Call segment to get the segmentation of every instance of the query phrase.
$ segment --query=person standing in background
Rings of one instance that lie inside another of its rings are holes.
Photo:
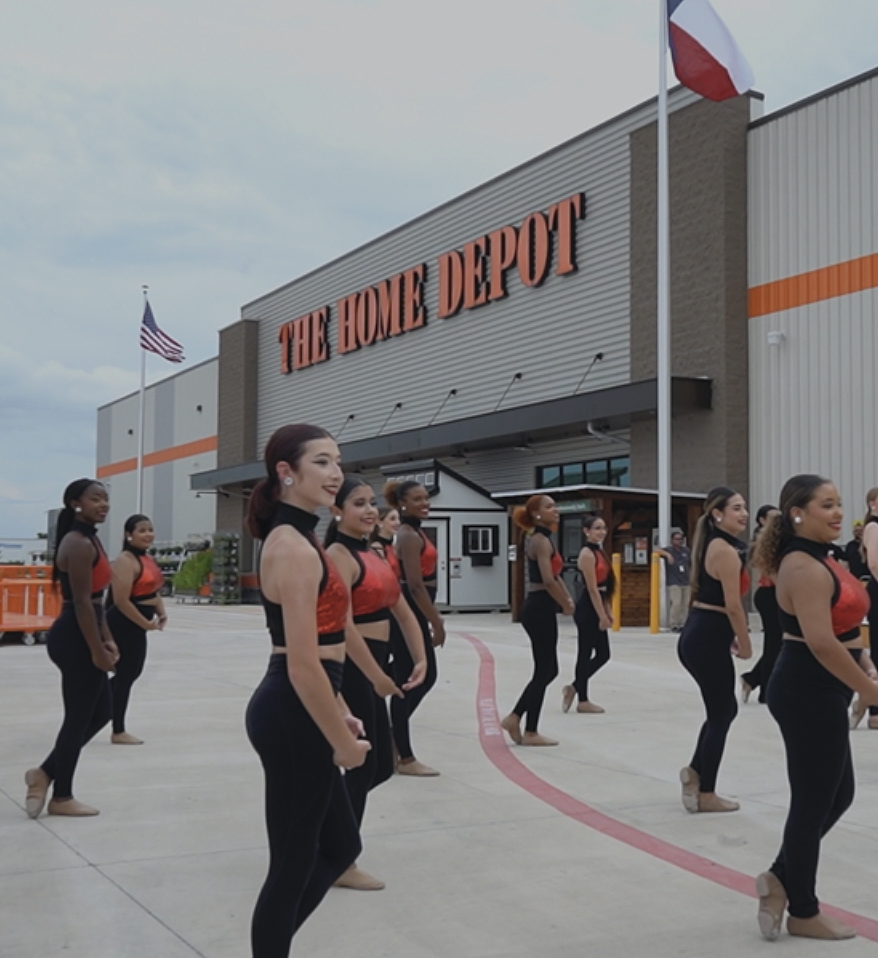
[[[685,544],[685,539],[682,531],[674,531],[671,536],[671,545],[665,548],[656,549],[657,554],[661,556],[665,563],[667,589],[669,608],[669,626],[672,632],[680,632],[685,624],[689,609],[691,594],[690,576],[691,572],[691,552]]]
[[[864,524],[862,520],[856,520],[853,524],[852,531],[853,537],[846,545],[844,550],[845,554],[844,559],[852,575],[867,583],[870,576],[869,568],[863,556],[862,547]]]

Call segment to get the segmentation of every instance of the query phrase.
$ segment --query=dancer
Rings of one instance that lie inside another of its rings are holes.
[[[608,631],[613,625],[611,601],[615,585],[615,578],[611,563],[603,549],[607,533],[606,522],[599,516],[589,516],[584,521],[585,544],[578,558],[578,567],[583,577],[584,589],[575,607],[574,620],[577,627],[578,651],[574,682],[562,688],[562,710],[567,713],[578,697],[577,712],[599,714],[605,711],[603,707],[591,701],[588,696],[588,680],[610,660]]]
[[[82,817],[98,815],[98,810],[73,798],[73,779],[81,749],[110,719],[110,693],[107,673],[112,671],[119,657],[118,650],[107,627],[102,605],[103,593],[111,578],[111,567],[97,534],[96,525],[105,521],[109,508],[107,490],[100,482],[85,478],[71,483],[64,492],[62,509],[58,519],[53,568],[53,581],[60,581],[63,602],[61,613],[52,625],[47,638],[48,655],[61,672],[64,716],[53,750],[40,767],[25,772],[27,815],[37,819],[45,804],[49,786],[53,783],[53,796],[48,805],[49,814]]]
[[[110,683],[112,702],[112,730],[111,741],[115,744],[140,745],[143,740],[126,731],[125,719],[132,686],[142,673],[147,653],[146,631],[163,630],[168,620],[160,590],[164,582],[164,576],[155,561],[147,552],[155,537],[152,524],[148,517],[138,514],[129,517],[124,524],[124,539],[122,551],[112,564],[112,580],[107,599],[107,624],[121,653]]]
[[[706,710],[706,719],[700,731],[692,761],[680,771],[683,804],[688,812],[730,812],[739,809],[739,803],[719,797],[716,793],[716,781],[729,728],[737,713],[735,690],[735,671],[731,656],[747,659],[752,653],[747,620],[740,597],[749,590],[749,576],[746,570],[746,547],[739,537],[746,528],[748,515],[743,497],[731,489],[719,486],[708,494],[702,515],[697,523],[693,546],[692,586],[694,601],[677,646],[680,661],[698,684]]]
[[[753,566],[759,573],[758,586],[754,595],[754,604],[760,616],[763,634],[763,650],[760,658],[751,670],[740,676],[742,700],[746,703],[754,690],[759,689],[758,702],[765,703],[769,679],[781,647],[782,635],[776,598],[775,584],[771,576],[761,571],[754,561]],[[776,506],[764,505],[759,507],[756,514],[756,527],[751,545],[751,555],[755,555],[759,537],[769,519],[780,512]]]
[[[867,511],[863,525],[861,554],[867,568],[869,576],[866,582],[866,587],[870,602],[868,621],[870,641],[870,649],[878,649],[878,486],[868,491],[866,498]],[[873,730],[878,729],[878,703],[867,704],[858,697],[851,708],[850,726],[853,730],[858,726],[868,709],[869,715],[868,728]]]
[[[370,537],[372,548],[388,561],[398,580],[400,576],[399,562],[394,547],[395,538],[400,525],[400,519],[398,509],[388,506],[384,506],[378,509],[378,521]]]
[[[345,479],[335,498],[332,521],[327,530],[324,543],[343,580],[350,589],[353,618],[346,632],[347,659],[341,689],[343,699],[364,724],[366,739],[373,745],[363,764],[345,774],[345,783],[357,823],[361,830],[368,792],[386,781],[394,774],[390,727],[385,696],[402,694],[385,672],[389,657],[390,616],[398,620],[410,655],[416,664],[402,690],[409,692],[423,682],[427,669],[423,638],[418,620],[401,594],[399,583],[390,564],[368,545],[368,537],[376,527],[378,512],[372,487],[355,477]],[[379,890],[385,887],[383,882],[360,869],[355,862],[336,882],[336,886],[364,890]],[[353,654],[355,645],[360,645],[368,658],[361,668]]]
[[[319,904],[332,884],[355,860],[361,848],[357,825],[339,770],[362,766],[371,745],[362,736],[362,723],[347,712],[337,697],[344,669],[345,629],[349,613],[349,594],[333,563],[325,555],[314,536],[318,507],[331,505],[342,482],[338,446],[321,427],[299,424],[282,427],[271,436],[264,453],[267,476],[252,490],[247,521],[252,535],[262,541],[259,569],[260,590],[273,649],[267,672],[251,699],[246,712],[247,734],[262,763],[265,775],[265,810],[270,859],[269,870],[254,911],[251,928],[252,958],[287,958],[295,932]]]
[[[847,715],[853,689],[867,704],[878,703],[878,673],[864,649],[859,626],[870,601],[860,583],[829,556],[829,547],[840,531],[843,514],[838,493],[831,481],[815,475],[798,475],[787,481],[780,495],[780,514],[770,520],[757,545],[757,565],[775,578],[783,632],[782,648],[768,686],[768,708],[780,727],[786,749],[790,804],[780,851],[770,869],[757,877],[756,888],[759,897],[758,924],[765,939],[777,939],[785,908],[789,911],[787,926],[790,935],[833,940],[854,937],[854,929],[821,912],[816,894],[816,876],[821,840],[850,805],[855,794]]]
[[[435,605],[438,550],[421,528],[421,522],[429,516],[430,505],[429,494],[423,485],[413,480],[400,482],[389,482],[382,492],[389,507],[398,509],[401,521],[394,548],[400,564],[402,593],[418,620],[422,632],[427,662],[427,672],[423,682],[402,698],[392,698],[390,708],[393,738],[398,756],[396,770],[398,774],[423,777],[437,776],[439,772],[415,758],[410,735],[410,718],[437,681],[438,671],[435,648],[445,645],[445,629],[443,621]],[[407,682],[414,668],[414,662],[400,631],[393,629],[391,633],[392,673],[397,685]]]
[[[528,578],[527,593],[520,620],[531,642],[534,665],[533,675],[514,708],[500,723],[516,744],[532,746],[556,746],[558,741],[538,733],[538,724],[547,688],[558,675],[558,630],[557,613],[573,614],[574,603],[561,577],[563,559],[554,547],[551,536],[559,521],[559,513],[553,498],[535,494],[513,511],[513,521],[528,534],[525,546]],[[525,731],[521,730],[521,720],[525,718]]]

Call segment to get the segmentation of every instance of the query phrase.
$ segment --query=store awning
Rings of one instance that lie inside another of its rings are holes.
[[[390,434],[342,443],[340,447],[345,468],[377,466],[392,462],[460,454],[465,451],[486,450],[563,438],[585,431],[585,425],[592,423],[603,429],[626,428],[635,417],[653,414],[657,407],[657,380],[652,379],[545,401]],[[256,482],[264,475],[264,464],[258,461],[192,474],[189,488],[201,491]],[[706,378],[674,377],[672,381],[672,403],[675,413],[711,407],[712,381]]]

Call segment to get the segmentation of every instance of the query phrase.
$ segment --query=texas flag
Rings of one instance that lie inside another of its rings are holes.
[[[667,0],[669,41],[675,73],[681,83],[703,97],[720,102],[744,93],[753,86],[754,78],[751,68],[723,22],[707,0]]]

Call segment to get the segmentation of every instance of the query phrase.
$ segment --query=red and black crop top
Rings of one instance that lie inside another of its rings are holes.
[[[834,586],[831,602],[831,617],[834,636],[843,642],[860,638],[860,625],[870,608],[870,599],[861,582],[839,564],[829,553],[829,546],[800,537],[794,537],[784,551],[782,558],[794,552],[804,552],[823,564],[833,578]],[[798,618],[778,606],[782,630],[791,636],[802,638],[803,634]]]
[[[561,573],[564,564],[562,556],[557,551],[551,537],[552,533],[550,529],[538,525],[533,531],[532,535],[540,534],[544,536],[548,539],[552,549],[551,561],[551,572],[556,579]],[[547,584],[543,580],[538,561],[529,557],[527,561],[528,579],[531,585]]]
[[[402,523],[414,529],[422,539],[420,558],[420,565],[422,581],[426,584],[432,583],[436,578],[436,573],[438,558],[438,550],[432,541],[421,528],[421,520],[414,517],[407,516],[402,518]]]
[[[391,609],[399,600],[401,593],[399,583],[389,563],[370,547],[365,539],[357,539],[338,532],[335,541],[347,548],[359,565],[360,573],[351,590],[351,601],[354,623],[359,624],[389,620],[391,613]]]
[[[323,575],[319,587],[316,617],[318,646],[331,645],[343,643],[350,599],[348,590],[338,571],[317,541],[314,532],[318,519],[316,515],[286,503],[278,502],[272,529],[284,525],[290,525],[302,534],[317,552],[323,567]],[[261,594],[267,625],[273,644],[278,647],[286,647],[282,607]]]
[[[615,578],[612,571],[612,567],[602,547],[596,543],[586,541],[584,545],[594,553],[595,561],[595,574],[599,592],[609,595],[612,595]]]
[[[376,545],[380,546],[380,550],[387,562],[390,566],[396,579],[399,580],[401,576],[399,561],[394,548],[394,540],[378,535],[375,540]]]
[[[701,557],[701,567],[693,600],[708,605],[719,607],[725,607],[725,598],[722,583],[717,579],[707,573],[705,560],[710,543],[715,539],[719,538],[729,543],[737,552],[741,561],[740,584],[740,595],[745,595],[750,589],[750,576],[746,566],[748,549],[747,545],[739,539],[719,529],[715,528],[705,544]]]
[[[150,555],[137,553],[140,564],[140,571],[132,586],[130,596],[133,601],[155,598],[164,583],[164,576],[155,561]]]
[[[92,564],[91,599],[93,603],[98,603],[102,600],[104,591],[109,584],[112,576],[111,566],[101,543],[97,535],[96,527],[75,519],[70,531],[80,533],[91,541],[95,549],[95,557]],[[69,574],[59,568],[58,573],[60,581],[63,601],[71,603],[74,599],[70,585]]]

